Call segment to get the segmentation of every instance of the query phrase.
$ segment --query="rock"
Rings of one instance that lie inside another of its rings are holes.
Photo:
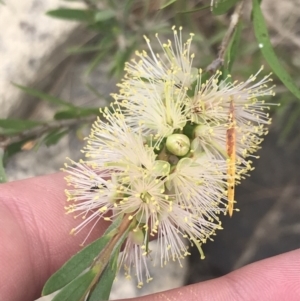
[[[0,55],[1,59],[0,78],[0,118],[6,117],[12,115],[20,115],[19,110],[23,110],[23,106],[20,106],[22,92],[10,83],[12,82],[21,84],[26,86],[35,84],[45,78],[66,56],[65,47],[62,47],[78,26],[78,22],[68,22],[52,18],[45,15],[47,10],[58,8],[61,1],[57,0],[32,0],[28,1],[10,0],[0,5],[0,26],[1,30],[0,41]]]

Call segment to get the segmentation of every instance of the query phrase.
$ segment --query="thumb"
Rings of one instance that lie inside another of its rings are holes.
[[[168,300],[177,301],[251,301],[300,301],[300,249],[284,254],[260,261],[246,266],[225,276],[212,280],[197,284],[191,285],[181,288],[133,299],[130,301],[164,301]]]

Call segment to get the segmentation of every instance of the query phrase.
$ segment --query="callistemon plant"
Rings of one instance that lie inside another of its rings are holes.
[[[174,40],[163,43],[157,38],[162,50],[157,55],[152,48],[149,39],[145,37],[149,50],[136,53],[136,57],[125,65],[126,75],[119,85],[120,90],[119,94],[114,95],[115,101],[111,106],[101,110],[101,115],[94,124],[84,149],[85,159],[78,162],[71,161],[65,168],[68,187],[66,193],[68,200],[67,212],[83,219],[71,232],[75,234],[85,227],[89,227],[89,233],[96,227],[99,220],[120,221],[113,230],[106,235],[107,243],[82,273],[88,273],[92,269],[91,282],[85,289],[86,294],[92,290],[111,259],[110,255],[120,251],[120,244],[127,238],[122,252],[115,264],[118,268],[124,266],[126,275],[136,275],[138,287],[152,279],[147,267],[149,263],[164,266],[169,260],[181,262],[185,256],[189,255],[189,244],[197,246],[203,258],[201,247],[221,227],[220,214],[234,214],[234,187],[252,168],[252,159],[267,131],[266,126],[271,122],[268,113],[269,105],[261,98],[273,94],[269,76],[256,80],[261,70],[244,82],[235,81],[231,76],[223,77],[219,71],[207,78],[202,71],[192,66],[194,56],[191,46],[193,36],[183,43],[181,31],[173,28]],[[157,241],[159,253],[150,253],[149,240],[153,237]]]

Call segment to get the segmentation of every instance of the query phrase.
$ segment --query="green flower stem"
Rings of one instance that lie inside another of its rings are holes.
[[[93,290],[99,279],[103,273],[108,264],[109,260],[110,260],[115,248],[118,244],[123,238],[123,236],[126,232],[131,226],[133,222],[132,217],[132,213],[127,213],[129,214],[124,215],[123,219],[119,227],[116,231],[116,233],[108,243],[107,245],[98,256],[93,263],[91,267],[91,271],[92,269],[96,274],[93,280],[88,288],[87,287],[86,293],[80,301],[83,301],[85,296],[88,292]]]

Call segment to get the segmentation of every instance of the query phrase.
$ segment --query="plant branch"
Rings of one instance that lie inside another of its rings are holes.
[[[89,286],[86,292],[87,293],[93,289],[97,283],[99,279],[103,273],[109,262],[116,246],[124,239],[123,235],[128,231],[131,226],[132,222],[132,213],[129,213],[124,215],[123,219],[115,234],[108,243],[95,260],[91,266],[91,269],[94,269],[97,273],[93,280]],[[84,295],[83,297],[82,301],[83,299],[84,301]]]
[[[219,67],[223,65],[227,47],[228,47],[229,43],[239,21],[241,15],[244,2],[244,0],[241,0],[236,6],[234,11],[231,17],[230,23],[225,35],[219,48],[218,54],[216,59],[206,68],[206,71],[215,73],[214,72],[219,69]]]
[[[92,122],[96,119],[94,115],[82,118],[78,118],[62,120],[53,120],[37,126],[33,128],[25,130],[24,131],[13,136],[0,135],[0,148],[4,149],[8,146],[13,143],[19,142],[27,138],[30,139],[35,139],[52,130],[72,127],[73,126],[80,123],[91,122]]]

